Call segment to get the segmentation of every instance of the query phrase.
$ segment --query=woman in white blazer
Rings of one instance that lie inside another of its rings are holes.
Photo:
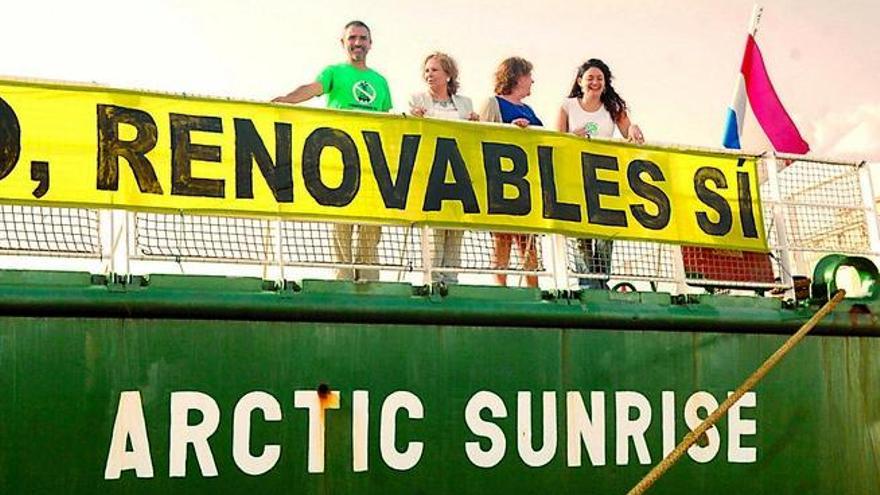
[[[410,113],[415,116],[451,120],[465,120],[476,121],[480,118],[473,110],[472,100],[459,94],[458,70],[455,62],[449,55],[435,51],[426,57],[423,64],[423,77],[427,85],[427,91],[412,95],[410,102]],[[461,267],[460,257],[462,230],[435,229],[433,232],[434,256],[433,266],[451,268]],[[457,283],[457,274],[453,272],[433,272],[432,281],[453,284]]]
[[[439,52],[434,52],[426,57],[423,64],[423,77],[428,87],[427,91],[412,95],[410,102],[410,111],[412,115],[452,120],[465,120],[476,121],[480,119],[473,110],[472,99],[458,94],[459,85],[457,64],[449,55]]]

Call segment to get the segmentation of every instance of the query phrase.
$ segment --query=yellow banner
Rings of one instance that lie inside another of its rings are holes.
[[[643,240],[760,251],[766,251],[755,159],[720,153],[684,151],[589,140],[553,132],[505,126],[303,108],[280,105],[175,96],[92,87],[0,80],[0,201],[50,206],[107,207],[197,213],[215,213],[358,222],[420,224],[506,231],[556,232],[568,235]]]

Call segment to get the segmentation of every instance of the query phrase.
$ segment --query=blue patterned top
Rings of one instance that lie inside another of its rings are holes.
[[[502,97],[496,96],[498,102],[502,120],[505,123],[509,123],[519,118],[524,118],[528,120],[530,125],[537,126],[543,126],[542,122],[536,115],[531,107],[526,104],[518,105],[510,102]]]

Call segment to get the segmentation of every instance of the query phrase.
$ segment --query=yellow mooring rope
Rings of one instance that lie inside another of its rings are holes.
[[[802,340],[804,336],[816,326],[845,296],[845,291],[839,289],[831,299],[818,311],[750,376],[741,384],[735,392],[731,395],[695,429],[686,435],[673,451],[663,459],[634,487],[629,491],[627,495],[641,495],[651,487],[663,474],[677,462],[686,451],[736,403],[744,394],[750,390],[795,346]]]

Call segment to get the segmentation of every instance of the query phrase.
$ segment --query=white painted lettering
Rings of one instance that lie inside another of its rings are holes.
[[[728,411],[728,461],[735,463],[753,463],[757,461],[757,449],[754,447],[741,447],[741,437],[747,435],[755,435],[757,432],[757,424],[755,419],[742,419],[740,416],[741,408],[752,408],[756,407],[757,397],[755,392],[746,392]]]
[[[396,449],[396,422],[397,412],[401,409],[406,409],[409,419],[424,419],[424,410],[421,401],[415,394],[407,391],[396,391],[389,395],[384,401],[381,412],[380,425],[380,449],[384,462],[393,469],[403,471],[408,470],[415,466],[420,460],[424,447],[423,442],[409,442],[406,449],[401,452]]]
[[[690,396],[686,402],[684,409],[684,415],[685,423],[691,431],[697,428],[704,418],[701,418],[698,413],[699,409],[706,410],[706,417],[718,408],[718,402],[709,392],[699,391]],[[700,446],[698,441],[688,449],[689,456],[695,461],[701,463],[706,463],[712,460],[718,453],[720,446],[720,436],[716,426],[712,426],[705,433],[708,443],[704,446]]]
[[[187,448],[189,444],[193,446],[202,475],[208,477],[218,476],[213,456],[208,441],[209,437],[216,431],[220,418],[220,412],[217,404],[209,395],[199,392],[191,391],[171,392],[170,406],[169,477],[186,477]],[[194,425],[187,424],[190,410],[198,410],[202,415],[202,421]]]
[[[531,407],[531,392],[521,390],[517,395],[517,417],[518,437],[517,446],[520,457],[526,465],[533,467],[542,467],[551,461],[555,455],[557,446],[557,421],[556,392],[546,391],[542,394],[543,437],[541,449],[533,450],[532,439],[533,434]]]
[[[670,389],[652,393],[651,400],[660,407],[658,428],[651,429],[654,412],[646,394],[631,390],[614,392],[613,415],[608,391],[565,391],[565,464],[572,469],[583,465],[604,466],[610,464],[610,428],[614,428],[614,465],[629,466],[633,450],[640,465],[652,464],[651,454],[666,456],[673,451],[679,438],[677,431],[682,419],[689,432],[718,408],[718,400],[709,392],[698,390],[684,400]],[[552,464],[559,447],[558,395],[562,391],[541,391],[541,408],[533,404],[534,391],[517,391],[515,430],[503,398],[485,389],[474,393],[466,403],[463,417],[472,437],[463,444],[467,459],[476,467],[488,469],[499,465],[506,456],[507,440],[515,435],[518,458],[526,466],[538,468]],[[352,390],[351,425],[352,473],[369,472],[371,429],[378,427],[379,454],[389,469],[409,471],[421,463],[427,440],[404,426],[419,425],[405,421],[425,419],[425,409],[420,397],[409,391],[395,391],[382,400],[378,421],[370,415],[370,391]],[[171,478],[187,477],[188,454],[195,452],[188,468],[195,469],[196,463],[203,477],[217,477],[218,471],[210,442],[219,427],[221,413],[216,401],[204,392],[180,391],[170,393],[168,472]],[[282,406],[273,395],[259,390],[246,393],[236,402],[231,417],[231,454],[236,467],[246,475],[261,476],[276,468],[281,460],[282,442],[253,436],[255,424],[283,421]],[[142,398],[139,391],[121,391],[105,463],[104,479],[115,480],[124,476],[142,478],[155,477]],[[319,390],[294,390],[293,407],[308,410],[307,468],[309,473],[325,473],[327,458],[326,443],[327,409],[340,409],[341,395],[322,385]],[[743,409],[755,409],[758,394],[748,391],[727,413],[727,463],[757,463],[757,421],[752,410],[742,419]],[[722,447],[721,426],[709,427],[702,438],[688,449],[688,455],[697,463],[708,463],[717,458]],[[651,433],[652,449],[648,449],[648,429]],[[339,462],[338,453],[330,452],[331,458]],[[589,392],[589,405],[583,398]]]
[[[282,419],[281,407],[278,401],[270,394],[260,391],[253,391],[243,396],[235,406],[233,417],[233,437],[232,442],[233,458],[237,466],[245,473],[254,476],[264,474],[273,468],[279,459],[281,450],[280,445],[271,444],[265,446],[262,453],[258,456],[251,455],[250,449],[252,412],[257,409],[261,410],[265,421],[278,421]]]
[[[665,457],[674,450],[676,445],[675,406],[675,394],[671,391],[664,391],[661,393],[662,409],[662,456]]]
[[[503,430],[497,424],[481,419],[481,410],[488,409],[492,418],[507,418],[506,406],[499,396],[489,391],[480,391],[473,395],[465,407],[465,420],[468,427],[473,434],[489,440],[489,446],[487,450],[482,449],[479,441],[465,442],[465,451],[468,458],[475,466],[483,468],[491,468],[498,464],[504,457],[506,450],[506,441]]]
[[[567,461],[568,467],[580,467],[582,463],[582,443],[586,448],[592,466],[604,466],[606,462],[605,445],[605,397],[604,392],[594,391],[590,393],[590,409],[592,417],[588,414],[580,392],[569,391],[566,398]]]
[[[364,472],[368,470],[368,445],[369,397],[368,391],[359,390],[353,392],[352,404],[352,437],[353,459],[353,472]]]
[[[629,439],[631,438],[636,450],[640,464],[650,464],[651,460],[645,437],[645,433],[650,425],[652,413],[650,404],[647,398],[638,392],[628,391],[615,392],[616,426],[616,465],[627,465],[629,461]],[[630,419],[630,409],[636,409],[638,413],[636,419]]]
[[[154,474],[140,392],[136,391],[122,391],[120,396],[104,473],[104,479],[119,479],[122,471],[134,469],[137,478],[152,478]],[[127,452],[126,447],[130,439],[132,450]]]
[[[294,408],[308,409],[308,467],[308,473],[323,473],[325,465],[325,409],[338,409],[340,405],[340,395],[338,391],[327,391],[322,398],[318,391],[310,390],[296,390],[294,394]]]

